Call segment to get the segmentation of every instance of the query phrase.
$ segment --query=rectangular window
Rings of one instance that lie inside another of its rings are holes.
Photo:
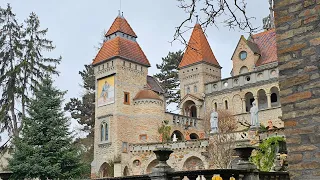
[[[125,66],[125,61],[123,61],[123,66]]]
[[[130,104],[130,93],[128,92],[124,92],[124,104],[130,105],[128,104]]]
[[[135,65],[135,70],[137,70],[137,65]]]
[[[131,63],[129,63],[129,68],[131,68]]]
[[[107,63],[107,68],[109,68],[109,63]]]
[[[143,71],[143,67],[141,65],[141,71]]]
[[[142,141],[146,141],[147,139],[147,134],[142,134],[140,135],[139,136],[139,140]]]
[[[102,69],[104,69],[104,63],[102,66]]]
[[[113,68],[113,61],[111,61],[111,65]]]

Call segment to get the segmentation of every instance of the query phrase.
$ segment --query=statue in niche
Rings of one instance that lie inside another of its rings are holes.
[[[217,133],[218,131],[218,114],[215,110],[214,108],[212,112],[210,115],[210,119],[211,129],[210,133]]]
[[[252,106],[253,105],[250,109],[251,117],[251,127],[258,127],[260,126],[258,118],[258,107],[255,100],[252,102]]]
[[[177,139],[175,132],[173,135],[173,139],[172,140],[173,142],[177,142],[178,138]]]

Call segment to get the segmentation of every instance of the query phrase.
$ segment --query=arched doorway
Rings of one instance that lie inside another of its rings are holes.
[[[266,109],[268,106],[266,92],[262,89],[261,88],[258,92],[258,108],[261,109]]]
[[[190,136],[191,141],[192,140],[199,139],[199,136],[195,133],[191,133]]]
[[[185,102],[183,106],[184,114],[186,116],[193,117],[197,117],[197,110],[196,106],[194,102],[190,100],[189,100]]]
[[[106,162],[102,164],[99,170],[99,173],[100,177],[114,177],[114,168],[113,164],[107,163]]]
[[[123,176],[129,176],[129,170],[127,166],[126,165],[123,172]]]
[[[246,109],[246,112],[249,112],[251,107],[252,107],[252,104],[254,100],[253,94],[250,92],[249,92],[245,94]]]
[[[152,172],[152,169],[160,162],[156,159],[152,161],[151,161],[147,167],[146,172],[148,174]]]
[[[175,133],[177,140],[178,141],[183,141],[184,140],[184,136],[183,135],[179,130],[175,130],[175,132],[174,130],[171,136],[171,140],[172,140]]]
[[[204,165],[203,161],[200,158],[193,156],[191,157],[190,157],[185,161],[183,166],[183,170],[195,170],[204,169]]]

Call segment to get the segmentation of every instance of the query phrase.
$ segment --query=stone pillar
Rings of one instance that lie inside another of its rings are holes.
[[[271,93],[267,93],[266,96],[267,94],[267,100],[268,108],[271,108]]]
[[[254,96],[254,101],[255,101],[258,108],[259,108],[259,101],[258,103],[259,99],[258,101],[258,96]]]
[[[259,180],[259,172],[257,168],[253,163],[249,161],[249,157],[250,157],[253,150],[254,149],[256,148],[249,146],[248,147],[244,146],[245,147],[241,147],[235,148],[235,151],[237,155],[238,155],[240,159],[238,163],[233,167],[233,169],[242,170],[246,170],[251,173],[247,173],[243,176],[242,180]]]
[[[245,98],[242,98],[242,112],[245,113],[246,111],[246,103]]]
[[[114,163],[114,177],[121,177],[122,175],[121,170],[122,172],[121,163]]]
[[[200,118],[200,105],[196,105],[197,113],[197,118]]]

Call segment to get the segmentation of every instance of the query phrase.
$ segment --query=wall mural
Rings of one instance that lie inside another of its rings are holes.
[[[114,76],[110,76],[108,77],[102,78],[98,80],[97,95],[97,103],[98,107],[114,103]]]

